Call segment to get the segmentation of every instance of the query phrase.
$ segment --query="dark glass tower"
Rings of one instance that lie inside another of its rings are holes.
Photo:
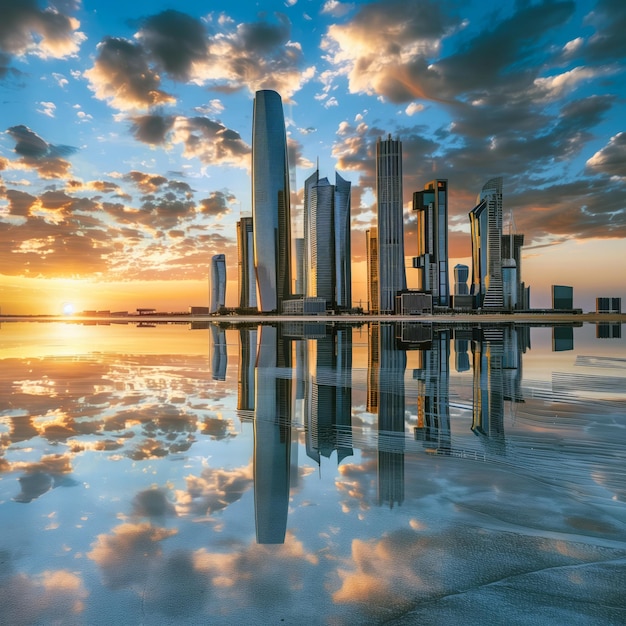
[[[380,313],[392,313],[395,309],[395,298],[398,292],[407,289],[404,255],[404,234],[402,188],[402,148],[400,140],[393,140],[390,135],[386,140],[378,139],[376,147],[376,174],[378,246],[378,309]]]
[[[437,179],[426,184],[424,190],[413,193],[413,209],[416,213],[417,227],[417,256],[413,258],[413,266],[419,270],[418,274],[419,280],[418,288],[423,291],[431,292],[433,296],[433,303],[440,306],[450,306],[448,256],[448,181],[444,179]]]

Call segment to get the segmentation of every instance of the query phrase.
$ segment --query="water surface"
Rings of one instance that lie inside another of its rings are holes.
[[[261,624],[302,623],[333,625],[391,623],[624,624],[626,620],[626,348],[620,326],[541,327],[374,323],[359,325],[312,323],[262,325],[89,325],[58,323],[3,323],[0,338],[0,622],[10,624]]]

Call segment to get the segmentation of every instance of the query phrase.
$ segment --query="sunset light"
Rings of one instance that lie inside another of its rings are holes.
[[[132,310],[143,305],[174,312],[208,304],[207,284],[212,256],[224,253],[227,273],[226,305],[238,302],[236,222],[252,213],[251,173],[253,100],[256,90],[276,90],[283,99],[289,161],[292,237],[300,237],[303,229],[303,184],[316,168],[333,180],[335,170],[351,185],[352,302],[366,301],[365,232],[376,220],[375,145],[389,134],[402,141],[406,279],[408,288],[416,288],[416,220],[411,197],[435,177],[449,180],[449,267],[471,258],[468,214],[485,181],[503,177],[503,211],[513,211],[517,232],[523,234],[524,283],[530,286],[531,306],[549,306],[553,280],[573,285],[575,305],[592,311],[596,295],[626,296],[624,280],[598,285],[598,277],[612,276],[615,259],[624,254],[626,196],[624,110],[623,3],[588,0],[549,2],[460,3],[457,8],[425,0],[359,2],[283,0],[255,3],[154,3],[147,0],[102,6],[79,0],[69,2],[0,0],[0,88],[3,92],[0,153],[0,307],[5,314],[59,314],[59,302],[74,302],[76,310]],[[82,284],[79,293],[67,293],[58,280]],[[563,270],[555,280],[548,267]]]

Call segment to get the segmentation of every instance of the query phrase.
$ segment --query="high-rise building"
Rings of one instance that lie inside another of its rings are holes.
[[[477,204],[469,213],[472,247],[472,283],[470,293],[475,297],[477,308],[485,308],[502,309],[504,305],[502,271],[502,255],[501,251],[502,237],[502,178],[498,177],[490,180],[485,184],[477,198]]]
[[[413,258],[413,267],[418,268],[418,289],[432,293],[434,305],[443,306],[450,306],[450,300],[448,257],[448,181],[444,179],[437,179],[426,184],[423,191],[413,192],[413,209],[416,213],[417,225],[417,256]]]
[[[367,278],[368,311],[372,314],[377,314],[379,311],[379,290],[378,267],[378,236],[376,227],[373,227],[366,231]]]
[[[335,234],[335,267],[337,307],[347,309],[352,308],[351,243],[351,182],[344,179],[336,172],[335,179],[334,210]]]
[[[454,281],[455,279],[454,295],[469,295],[469,291],[467,283],[469,275],[469,269],[467,265],[461,264],[457,264],[454,268]]]
[[[281,96],[273,90],[262,90],[256,92],[254,101],[252,143],[252,207],[254,223],[254,253],[258,295],[257,305],[259,312],[281,311],[282,302],[291,296],[291,237],[289,175],[285,127]]]
[[[237,223],[238,265],[239,301],[239,307],[244,308],[255,308],[257,305],[257,296],[256,277],[254,269],[253,217],[243,217]]]
[[[551,286],[552,304],[552,308],[558,310],[573,310],[573,286],[553,285]]]
[[[378,139],[376,146],[376,179],[378,246],[378,308],[380,313],[392,313],[395,309],[395,299],[398,292],[406,289],[406,276],[404,254],[404,234],[402,188],[402,150],[401,141],[392,139],[390,134],[386,140]]]
[[[296,277],[294,295],[304,296],[305,292],[305,262],[304,247],[305,241],[303,237],[294,238],[295,249]]]
[[[225,254],[218,254],[213,256],[211,260],[210,283],[210,297],[209,312],[214,313],[225,306],[226,278]]]
[[[304,247],[305,293],[306,297],[317,297],[326,299],[328,308],[349,308],[351,304],[350,222],[350,195],[351,183],[344,180],[337,172],[335,185],[331,185],[327,178],[320,178],[317,170],[305,181],[304,192]]]
[[[524,244],[524,234],[511,233],[502,235],[502,259],[512,259],[515,263],[516,272],[515,279],[515,294],[516,302],[515,309],[527,309],[531,306],[527,300],[527,290],[524,283],[521,279],[522,266],[521,262],[522,260],[521,249]]]

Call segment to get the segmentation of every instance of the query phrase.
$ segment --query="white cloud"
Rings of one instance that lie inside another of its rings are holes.
[[[413,102],[406,107],[405,112],[408,116],[411,116],[415,114],[424,110],[424,105]]]
[[[332,15],[334,17],[341,17],[345,15],[354,9],[355,5],[354,3],[343,3],[336,0],[327,0],[322,8],[321,13],[326,14]]]
[[[37,109],[37,113],[38,112],[49,117],[54,118],[55,116],[56,105],[52,102],[45,101],[41,101],[39,104],[41,108]]]

